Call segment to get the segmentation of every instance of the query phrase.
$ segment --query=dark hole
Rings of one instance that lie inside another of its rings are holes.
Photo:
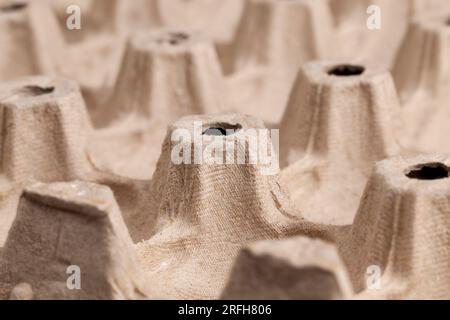
[[[333,67],[328,73],[329,75],[342,76],[354,76],[361,75],[365,70],[366,69],[362,66],[354,65],[340,65]]]
[[[448,26],[450,26],[450,16],[448,19],[447,17],[446,24]]]
[[[439,179],[448,178],[449,174],[450,168],[445,165],[441,163],[429,163],[425,164],[421,164],[416,166],[406,173],[407,177],[412,179],[427,180],[435,180]]]
[[[0,7],[0,11],[3,12],[7,13],[17,11],[24,9],[28,5],[25,3],[12,3],[14,4],[5,5]]]
[[[226,136],[231,135],[242,129],[242,126],[239,124],[234,125],[226,123],[218,123],[213,125],[212,125],[205,129],[202,134],[204,135],[213,136]]]
[[[18,90],[17,94],[21,96],[22,97],[30,97],[43,95],[52,93],[53,92],[55,88],[53,87],[46,87],[34,86],[30,85],[32,86],[26,86]]]

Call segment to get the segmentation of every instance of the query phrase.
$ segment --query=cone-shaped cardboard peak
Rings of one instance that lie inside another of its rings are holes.
[[[345,266],[342,261],[335,246],[320,240],[312,239],[305,237],[295,237],[282,240],[266,240],[253,243],[243,248],[235,261],[228,283],[221,297],[223,299],[341,299],[349,298],[352,294],[352,287]]]
[[[33,292],[26,295],[38,299],[137,299],[145,297],[145,281],[141,276],[138,263],[131,240],[111,190],[107,187],[86,182],[74,181],[69,183],[35,184],[25,190],[20,200],[17,216],[9,233],[3,252],[3,258],[6,262],[11,284],[16,287],[12,292],[19,291],[24,281]]]
[[[39,74],[54,74],[60,70],[60,59],[63,55],[64,44],[62,35],[60,32],[59,26],[52,10],[47,0],[37,1],[21,0],[23,1],[2,1],[0,4],[0,40],[2,53],[0,57],[0,80],[10,80],[18,77]]]
[[[310,1],[306,0],[250,0],[246,2],[234,46],[234,56],[231,69],[235,71],[251,66],[274,66],[292,68],[298,67],[304,62],[315,59],[326,58],[330,48],[332,20],[329,9],[325,1],[319,0]]]
[[[339,62],[311,62],[304,65],[299,73],[291,94],[290,100],[281,124],[281,156],[283,165],[291,164],[303,156],[313,154],[342,162],[346,161],[369,172],[373,161],[381,160],[390,155],[394,155],[397,150],[393,135],[393,117],[399,108],[398,100],[394,84],[389,73],[372,69],[365,66]]]
[[[266,192],[259,187],[267,182],[278,173],[278,157],[275,146],[278,142],[277,132],[271,132],[265,129],[263,122],[257,118],[235,114],[221,114],[210,116],[187,116],[179,119],[169,126],[157,167],[152,179],[152,191],[149,195],[152,204],[150,210],[141,212],[141,216],[135,218],[137,228],[131,228],[131,235],[137,240],[147,239],[153,233],[163,225],[171,221],[178,215],[191,214],[195,212],[194,207],[199,206],[203,208],[209,206],[201,194],[204,188],[224,193],[219,197],[230,198],[231,204],[251,198],[258,202],[259,193]],[[244,193],[237,192],[232,200],[230,193],[225,191],[229,183],[239,177],[245,179]],[[217,213],[213,215],[205,215],[194,219],[226,219]],[[189,203],[195,206],[183,209],[178,207]],[[221,214],[229,215],[232,213],[220,210]],[[183,200],[188,196],[193,202]],[[221,179],[213,178],[217,175],[221,175]]]
[[[138,115],[140,119],[155,120],[168,124],[184,115],[202,113],[215,113],[224,108],[222,74],[216,53],[212,44],[198,34],[175,30],[159,30],[161,31],[137,33],[130,38],[124,56],[121,69],[111,99],[99,111],[94,117],[94,121],[97,126],[103,127],[129,116]]]
[[[304,213],[305,218],[317,222],[343,225],[352,223],[365,184],[375,162],[397,154],[399,150],[395,134],[395,124],[394,120],[400,109],[394,83],[390,74],[385,71],[380,71],[369,66],[340,61],[314,61],[304,65],[300,70],[280,127],[281,145],[280,155],[282,167],[286,166],[282,173],[282,179],[289,188],[294,201]]]
[[[34,179],[42,181],[56,181],[67,180],[82,176],[89,168],[85,147],[87,136],[91,128],[90,121],[78,85],[71,81],[60,78],[46,77],[29,77],[9,82],[5,82],[0,85],[0,125],[3,133],[0,144],[0,153],[2,157],[2,172],[8,179],[18,182],[29,179]]]
[[[407,102],[418,93],[425,93],[431,96],[447,91],[450,84],[450,56],[448,52],[450,51],[450,29],[448,23],[449,21],[450,11],[444,13],[420,15],[411,22],[406,36],[400,49],[393,70],[393,75],[402,101]]]
[[[182,118],[170,126],[158,165],[152,181],[153,199],[153,215],[149,215],[148,221],[156,219],[156,235],[138,245],[140,252],[149,274],[159,274],[154,279],[154,286],[159,288],[163,282],[167,284],[160,290],[164,297],[188,297],[217,298],[224,284],[233,259],[241,245],[260,239],[275,239],[288,234],[305,231],[303,219],[296,216],[278,181],[277,160],[273,171],[264,171],[267,165],[254,160],[252,153],[256,150],[264,150],[276,156],[276,152],[271,148],[273,141],[270,135],[255,135],[256,141],[248,132],[266,131],[262,122],[254,117],[231,114],[209,116],[191,116]],[[203,257],[207,253],[209,257],[202,268]],[[209,157],[214,146],[215,156]],[[141,229],[142,238],[145,238],[145,230]],[[203,134],[212,132],[221,134]],[[138,221],[146,220],[141,217]]]

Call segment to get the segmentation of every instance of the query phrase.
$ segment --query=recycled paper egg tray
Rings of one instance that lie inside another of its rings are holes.
[[[450,1],[281,0],[148,0],[20,1],[0,0],[0,299],[450,299],[450,147]]]

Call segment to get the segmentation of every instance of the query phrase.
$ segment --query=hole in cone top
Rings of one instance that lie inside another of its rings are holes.
[[[176,45],[180,43],[189,39],[189,35],[185,33],[181,32],[169,32],[169,33],[163,36],[159,39],[156,41],[161,44],[166,43],[167,43],[171,45]]]
[[[49,87],[44,87],[29,85],[31,86],[25,86],[21,88],[16,92],[18,96],[23,97],[32,97],[39,96],[52,93],[55,89],[53,86]]]
[[[447,26],[450,26],[450,17],[448,17],[445,23]]]
[[[185,33],[181,32],[173,32],[171,33],[170,34],[170,43],[173,44],[178,44],[178,43],[186,40],[189,39],[189,35]]]
[[[14,3],[6,5],[0,6],[0,11],[3,12],[8,13],[18,11],[23,9],[27,7],[27,3],[17,2],[18,3]]]
[[[435,180],[439,179],[448,178],[449,174],[450,168],[445,165],[441,163],[428,163],[426,164],[422,164],[418,165],[411,169],[406,174],[407,177],[411,179],[428,180]]]
[[[342,76],[354,76],[361,75],[365,70],[364,66],[344,64],[346,65],[339,65],[334,67],[330,70],[328,72],[329,75]]]
[[[217,123],[210,126],[204,130],[202,134],[204,135],[213,136],[228,136],[233,134],[242,129],[242,126],[239,124],[234,125],[227,123]]]

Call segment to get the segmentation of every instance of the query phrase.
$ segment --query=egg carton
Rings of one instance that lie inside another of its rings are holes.
[[[450,299],[450,148],[450,108],[450,2],[446,0],[192,0],[122,0],[32,1],[0,0],[0,8],[0,268],[0,299]],[[80,29],[69,27],[68,19],[76,19],[81,12]]]

